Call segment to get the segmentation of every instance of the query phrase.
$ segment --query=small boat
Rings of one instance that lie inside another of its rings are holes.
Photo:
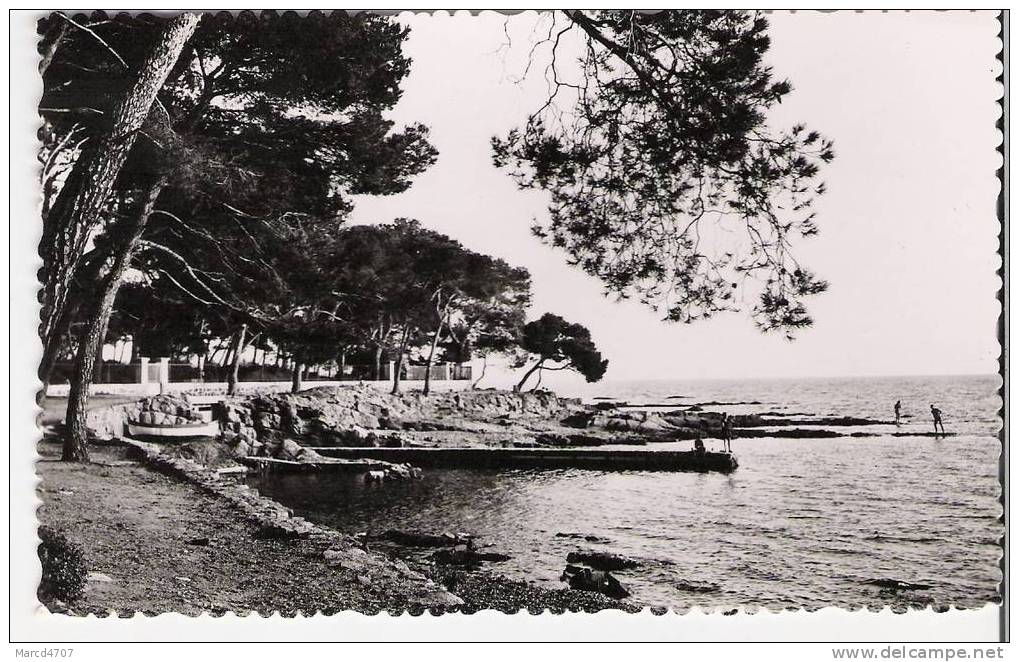
[[[142,437],[172,439],[180,439],[216,436],[220,433],[219,422],[196,421],[180,424],[143,424],[138,422],[128,421],[127,426],[128,434],[133,437]]]

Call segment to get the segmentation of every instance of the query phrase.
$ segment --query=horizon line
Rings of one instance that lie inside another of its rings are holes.
[[[839,374],[817,375],[778,375],[736,376],[644,377],[606,378],[599,382],[668,381],[700,381],[723,380],[781,380],[812,379],[876,379],[899,378],[926,378],[977,377],[984,377],[997,376],[1004,381],[1002,372],[968,372],[966,373],[925,373],[903,374],[888,373],[878,374]]]

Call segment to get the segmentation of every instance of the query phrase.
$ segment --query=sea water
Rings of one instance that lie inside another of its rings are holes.
[[[925,605],[977,607],[998,599],[1000,541],[1003,531],[999,481],[999,377],[993,376],[856,379],[620,382],[589,385],[573,395],[670,406],[717,402],[703,409],[735,413],[774,412],[804,416],[850,416],[892,421],[894,401],[903,400],[903,423],[830,428],[843,433],[866,431],[878,436],[813,439],[758,438],[732,442],[741,466],[733,475],[659,472],[426,470],[422,480],[369,486],[341,476],[280,476],[257,481],[259,488],[309,519],[348,532],[396,529],[474,534],[483,549],[510,554],[512,559],[488,568],[511,578],[558,588],[569,551],[603,550],[637,559],[640,567],[614,573],[639,603],[677,608],[702,607],[800,608]],[[942,408],[949,437],[896,436],[892,433],[932,431],[929,404]],[[688,448],[689,441],[646,448]]]

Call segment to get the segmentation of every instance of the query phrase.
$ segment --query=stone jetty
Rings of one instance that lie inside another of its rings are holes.
[[[319,454],[334,458],[383,460],[397,464],[407,463],[415,466],[439,468],[528,469],[562,469],[571,468],[614,471],[624,470],[717,472],[730,473],[739,467],[734,454],[714,452],[635,450],[628,449],[610,450],[530,448],[384,448],[316,448]]]

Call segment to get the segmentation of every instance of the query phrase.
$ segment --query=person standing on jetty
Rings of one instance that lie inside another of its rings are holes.
[[[941,434],[945,436],[945,431],[942,419],[942,411],[931,403],[930,408],[933,419],[935,436],[937,435],[939,426],[940,426]]]
[[[723,451],[731,453],[732,451],[731,444],[733,433],[733,418],[726,413],[723,412],[721,428],[723,443]]]
[[[894,406],[895,422],[896,425],[900,425],[901,413],[901,400],[897,400]]]

